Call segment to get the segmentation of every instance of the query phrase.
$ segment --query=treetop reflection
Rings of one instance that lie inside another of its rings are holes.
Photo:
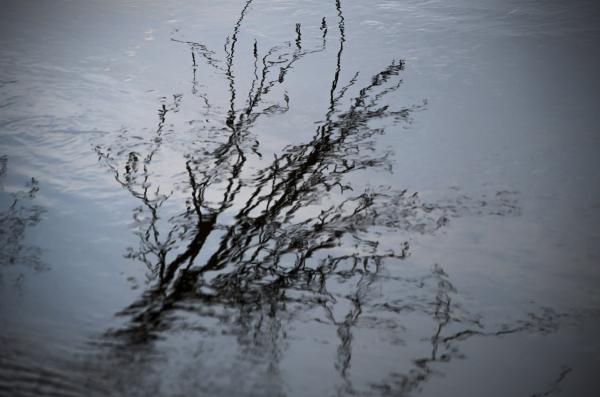
[[[129,250],[126,256],[143,262],[149,269],[148,286],[138,299],[120,313],[127,318],[125,325],[106,334],[109,340],[122,342],[121,347],[143,346],[164,336],[167,331],[188,327],[210,335],[214,319],[238,339],[238,347],[264,359],[271,377],[276,378],[285,338],[283,323],[302,311],[320,310],[320,320],[335,327],[339,342],[334,366],[343,380],[339,393],[356,392],[349,376],[352,359],[353,330],[361,319],[382,327],[386,321],[376,313],[399,313],[394,302],[378,303],[368,301],[375,281],[391,278],[382,272],[383,264],[392,265],[409,256],[409,235],[432,233],[445,226],[450,218],[469,212],[509,214],[519,212],[511,192],[501,192],[483,204],[465,197],[434,203],[423,202],[418,194],[383,186],[355,187],[353,177],[362,171],[389,170],[392,166],[391,153],[378,147],[377,138],[402,123],[408,123],[414,112],[425,108],[425,103],[396,109],[386,100],[400,89],[405,62],[394,59],[362,85],[357,71],[348,81],[341,81],[346,30],[341,1],[335,1],[337,31],[330,30],[331,21],[321,18],[319,32],[303,31],[302,24],[295,24],[295,38],[263,51],[256,39],[249,50],[251,83],[247,92],[242,92],[234,67],[242,25],[253,3],[247,0],[230,35],[225,39],[224,59],[203,43],[173,38],[173,42],[187,47],[191,55],[192,84],[190,94],[201,99],[205,109],[199,112],[202,127],[193,129],[184,137],[186,149],[173,163],[181,162],[181,169],[169,176],[169,183],[159,182],[156,160],[165,144],[170,115],[179,112],[186,99],[180,93],[163,99],[158,111],[158,123],[150,138],[141,142],[124,128],[113,143],[95,147],[100,160],[114,175],[115,180],[140,204],[133,213],[139,245]],[[310,56],[325,56],[333,40],[337,46],[330,84],[317,93],[328,97],[328,104],[312,135],[306,142],[289,144],[269,162],[263,158],[257,125],[262,118],[286,114],[292,105],[285,81],[297,63]],[[418,289],[404,308],[429,314],[439,325],[432,338],[432,356],[417,360],[412,375],[391,377],[385,385],[373,384],[371,390],[408,392],[430,376],[430,363],[447,360],[451,356],[437,353],[461,337],[483,335],[476,317],[465,314],[461,322],[471,327],[461,335],[442,336],[442,331],[453,319],[451,298],[454,288],[442,268],[436,264],[424,278],[396,280],[407,285],[433,285],[427,289]],[[202,64],[227,81],[228,101],[224,115],[198,82]],[[533,320],[521,329],[534,328]],[[266,164],[253,170],[250,164]],[[277,87],[284,93],[275,98]],[[200,325],[191,318],[202,318]]]

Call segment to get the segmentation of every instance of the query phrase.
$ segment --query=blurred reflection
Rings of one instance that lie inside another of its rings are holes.
[[[488,335],[479,329],[476,315],[461,320],[476,327],[445,337],[442,331],[452,320],[451,294],[455,289],[439,265],[421,279],[397,280],[416,287],[433,280],[435,287],[422,289],[399,309],[392,303],[375,304],[367,299],[376,280],[391,278],[381,271],[384,262],[395,263],[410,255],[407,235],[432,233],[447,224],[449,218],[465,213],[507,214],[519,211],[510,192],[501,192],[490,201],[480,202],[462,196],[445,202],[425,203],[415,194],[383,187],[356,188],[350,176],[370,170],[392,168],[389,153],[377,147],[377,137],[385,133],[384,120],[388,126],[410,121],[411,114],[425,105],[393,108],[385,100],[401,87],[404,61],[392,61],[362,85],[357,72],[349,81],[341,81],[346,36],[342,6],[337,0],[335,66],[326,92],[329,102],[311,137],[306,142],[291,144],[275,155],[270,163],[262,157],[259,137],[252,132],[260,118],[279,115],[290,110],[290,99],[285,88],[287,76],[304,57],[326,51],[332,39],[326,18],[321,20],[318,46],[306,45],[315,32],[303,32],[301,24],[295,24],[295,39],[264,51],[255,40],[251,49],[251,82],[248,92],[243,92],[233,70],[237,54],[238,35],[252,1],[246,1],[231,35],[226,38],[224,60],[202,43],[173,38],[173,42],[189,47],[192,65],[192,95],[203,99],[203,127],[190,131],[194,138],[186,144],[180,172],[161,183],[160,172],[151,168],[162,151],[170,115],[179,112],[184,97],[180,93],[162,101],[154,134],[144,142],[124,129],[113,143],[95,147],[100,161],[110,169],[116,181],[140,203],[133,213],[140,246],[130,249],[126,256],[144,262],[150,271],[148,286],[139,299],[120,313],[127,319],[123,326],[106,334],[112,345],[128,350],[151,345],[173,329],[193,329],[210,336],[215,321],[235,337],[243,357],[251,357],[265,365],[269,379],[277,379],[285,344],[285,323],[300,313],[318,309],[321,321],[335,328],[339,343],[334,365],[341,379],[340,394],[357,392],[350,379],[354,332],[368,306],[370,314],[365,323],[379,328],[392,321],[395,328],[401,320],[387,315],[404,309],[429,314],[438,325],[431,339],[432,355],[414,361],[415,369],[408,375],[397,374],[372,389],[396,394],[411,391],[431,375],[430,363],[448,361],[456,351],[451,344],[473,335]],[[224,117],[198,82],[197,72],[201,62],[227,80],[229,102]],[[512,332],[533,328],[533,322],[499,332]],[[273,98],[276,86],[284,92],[283,97]],[[164,160],[175,165],[179,159]],[[377,316],[383,312],[389,320]]]
[[[2,278],[2,268],[9,266],[23,266],[38,271],[46,268],[40,258],[40,248],[26,244],[25,237],[28,229],[38,224],[44,211],[41,206],[34,204],[35,197],[39,189],[39,183],[35,178],[31,178],[25,185],[24,190],[10,191],[5,191],[4,182],[8,169],[8,156],[0,154],[0,194],[2,206],[0,210],[0,282]],[[16,280],[17,285],[22,281],[23,276],[21,273]]]
[[[526,319],[500,325],[496,330],[486,330],[479,320],[479,316],[467,312],[452,300],[457,292],[447,274],[439,265],[435,265],[430,276],[420,281],[433,283],[436,287],[435,297],[422,306],[417,305],[410,307],[386,303],[378,308],[396,313],[409,310],[417,309],[429,314],[434,320],[435,326],[429,340],[431,347],[430,354],[412,359],[412,367],[409,371],[402,373],[392,371],[383,381],[371,383],[371,392],[376,395],[397,396],[410,395],[415,392],[436,373],[436,364],[448,363],[454,359],[460,359],[465,357],[460,350],[460,343],[472,337],[495,337],[522,332],[545,334],[557,331],[562,315],[549,308],[543,308],[536,313],[530,313]],[[461,331],[456,331],[457,325]]]
[[[196,53],[210,65],[222,70],[229,82],[230,104],[224,128],[209,127],[207,133],[215,138],[219,135],[226,138],[207,149],[210,141],[203,141],[204,149],[184,154],[187,196],[185,212],[169,218],[170,227],[166,234],[157,228],[161,209],[172,195],[152,183],[150,167],[161,146],[167,113],[178,111],[181,96],[174,96],[173,102],[161,105],[157,128],[145,154],[127,150],[127,137],[124,133],[113,147],[96,147],[101,160],[114,172],[116,180],[143,204],[133,215],[143,226],[139,228],[140,248],[127,254],[146,263],[156,280],[143,297],[126,311],[135,318],[131,325],[146,336],[163,326],[160,316],[182,300],[197,299],[230,304],[249,305],[280,302],[285,290],[297,288],[326,298],[326,279],[342,271],[348,277],[355,273],[375,271],[384,257],[404,258],[409,245],[402,243],[395,249],[379,252],[377,239],[369,235],[369,227],[375,225],[394,230],[413,226],[398,210],[411,211],[422,205],[415,196],[409,197],[406,193],[370,189],[354,194],[347,175],[363,169],[391,166],[386,153],[379,153],[375,147],[375,136],[385,133],[383,129],[369,126],[370,120],[390,118],[397,122],[405,121],[418,106],[393,110],[381,103],[385,97],[399,88],[403,62],[395,61],[373,76],[369,84],[360,88],[347,109],[337,109],[356,80],[356,76],[338,90],[344,38],[343,18],[339,2],[339,49],[330,89],[331,97],[325,120],[319,123],[312,138],[306,143],[289,146],[268,165],[246,179],[240,178],[249,155],[259,156],[259,142],[250,132],[259,117],[288,111],[289,100],[286,94],[283,104],[262,106],[272,86],[285,83],[285,78],[292,65],[306,55],[324,49],[302,50],[300,26],[296,26],[297,36],[295,49],[291,43],[269,49],[260,61],[256,41],[253,49],[255,74],[245,108],[235,109],[235,98],[240,96],[232,70],[239,27],[251,2],[244,7],[231,37],[226,40],[226,59],[223,66],[203,44],[186,42],[192,49],[193,69],[197,68]],[[204,261],[196,263],[206,243],[213,234],[218,234],[219,242],[212,251],[203,253]],[[238,207],[231,222],[219,223],[219,217],[232,207]],[[209,201],[206,197],[210,189],[223,191],[218,201]],[[184,250],[175,251],[180,241],[188,242]],[[235,200],[244,191],[245,202],[240,205]],[[332,201],[332,205],[322,206],[325,199]]]
[[[572,372],[574,368],[568,367],[570,366],[563,365],[558,376],[556,378],[546,390],[542,392],[536,393],[531,395],[531,397],[545,397],[556,393],[560,393],[562,391],[561,387],[561,383],[564,381],[568,374]]]

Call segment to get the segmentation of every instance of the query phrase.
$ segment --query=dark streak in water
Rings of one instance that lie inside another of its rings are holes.
[[[301,24],[297,23],[296,25],[296,29],[295,30],[297,35],[295,41],[297,49],[300,50],[301,48]]]
[[[563,366],[559,375],[554,381],[549,389],[543,392],[539,393],[532,394],[531,397],[545,397],[550,395],[561,391],[560,384],[564,381],[567,376],[573,369],[567,366]]]

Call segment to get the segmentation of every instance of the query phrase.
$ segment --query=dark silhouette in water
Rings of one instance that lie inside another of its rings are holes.
[[[4,267],[13,266],[21,266],[39,271],[47,268],[40,258],[41,250],[37,247],[28,245],[24,242],[26,233],[28,229],[37,225],[41,220],[44,208],[34,203],[36,195],[39,190],[39,183],[36,178],[31,178],[25,185],[25,190],[8,193],[4,193],[3,181],[6,176],[8,168],[8,156],[0,154],[0,192],[6,199],[8,205],[0,207],[0,272]],[[16,278],[17,285],[23,280],[23,273]],[[2,281],[2,273],[0,273],[0,281]]]
[[[236,25],[231,39],[227,39],[225,67],[220,67],[217,58],[203,44],[188,42],[193,54],[199,50],[208,64],[224,72],[230,86],[230,106],[224,128],[210,130],[228,137],[212,149],[185,154],[189,198],[185,212],[171,218],[173,225],[163,240],[156,224],[160,210],[171,194],[161,194],[160,186],[151,191],[149,166],[161,145],[166,115],[178,109],[180,96],[159,109],[159,123],[148,154],[129,152],[122,171],[110,149],[97,148],[100,158],[115,172],[115,179],[143,204],[134,215],[146,212],[150,214],[148,226],[139,232],[141,247],[128,255],[143,260],[157,277],[157,283],[148,290],[143,299],[126,311],[143,324],[141,329],[150,332],[153,324],[158,326],[161,313],[186,297],[243,304],[259,302],[265,293],[275,297],[296,284],[322,294],[326,278],[336,272],[342,262],[350,262],[352,271],[378,265],[384,257],[404,258],[409,245],[402,243],[397,250],[379,254],[376,241],[363,238],[369,226],[378,224],[385,216],[386,227],[393,229],[410,225],[399,225],[400,217],[394,218],[391,213],[403,203],[419,206],[418,201],[404,192],[383,192],[368,190],[358,194],[348,194],[352,189],[346,179],[348,174],[369,168],[391,166],[386,153],[380,155],[375,148],[375,137],[385,131],[368,126],[370,120],[389,117],[398,122],[406,121],[416,107],[394,110],[378,103],[400,87],[399,75],[405,64],[396,60],[374,76],[369,84],[361,88],[346,111],[337,110],[349,89],[357,82],[357,75],[337,92],[344,38],[343,21],[340,8],[340,35],[335,74],[331,84],[331,97],[325,120],[321,122],[309,142],[287,147],[270,165],[255,173],[251,181],[240,177],[249,154],[259,155],[258,142],[250,130],[259,117],[287,111],[289,99],[285,96],[283,105],[260,107],[273,85],[284,83],[286,75],[296,61],[307,55],[324,49],[303,50],[300,45],[288,52],[286,46],[271,48],[262,59],[262,69],[254,75],[246,107],[235,110],[236,91],[232,68],[239,27],[251,2],[247,2]],[[344,196],[335,204],[303,219],[299,214],[301,209],[320,204],[321,199],[337,189]],[[232,207],[242,189],[247,189],[249,198],[239,209],[230,224],[218,224],[219,216]],[[333,256],[322,252],[335,252],[347,235],[369,251]],[[218,246],[202,264],[195,262],[209,237],[218,232],[221,236]],[[223,192],[220,202],[208,202],[206,195],[210,188],[221,188]],[[169,254],[178,240],[188,240],[187,247],[169,260]],[[207,272],[221,272],[208,284],[202,277]],[[215,293],[198,295],[198,286],[214,289]],[[280,68],[276,78],[268,80],[276,65]],[[256,69],[259,58],[255,42],[253,51]],[[193,55],[193,69],[197,66]]]
[[[424,203],[417,194],[377,186],[355,191],[348,177],[361,171],[391,168],[390,154],[377,148],[376,139],[387,131],[372,126],[372,121],[386,119],[399,123],[409,122],[412,113],[425,105],[393,109],[384,101],[401,87],[404,61],[392,61],[360,88],[358,72],[346,84],[340,80],[346,35],[341,2],[336,0],[338,33],[335,66],[328,90],[329,103],[310,140],[288,146],[265,166],[253,171],[248,165],[250,159],[263,161],[259,141],[253,130],[260,118],[285,113],[290,109],[290,99],[284,85],[296,62],[326,50],[330,34],[326,17],[320,21],[322,45],[310,48],[311,32],[302,32],[300,23],[295,25],[296,39],[262,52],[256,40],[251,48],[253,76],[248,93],[241,95],[233,68],[241,26],[253,2],[247,0],[230,36],[225,39],[225,60],[201,43],[172,38],[173,42],[189,46],[192,60],[192,95],[203,99],[205,126],[196,131],[195,144],[184,154],[183,179],[166,190],[154,181],[151,165],[163,146],[168,116],[179,111],[183,100],[181,94],[163,102],[158,112],[159,122],[144,152],[132,150],[128,132],[124,129],[112,146],[96,146],[100,161],[112,170],[116,181],[142,204],[133,212],[138,227],[139,247],[130,249],[127,256],[144,262],[150,271],[148,286],[139,299],[120,313],[127,320],[124,326],[106,333],[111,345],[125,350],[150,345],[168,330],[191,327],[210,335],[211,329],[186,323],[187,316],[218,320],[237,337],[239,348],[261,357],[267,365],[269,377],[277,379],[285,332],[282,323],[298,312],[320,308],[340,339],[334,366],[343,380],[339,393],[357,393],[350,378],[353,332],[367,308],[367,297],[374,282],[390,278],[380,272],[385,261],[394,263],[409,256],[409,243],[400,234],[432,233],[447,224],[449,218],[471,212],[509,214],[518,211],[510,192],[500,192],[491,202],[479,203],[464,197],[446,202]],[[462,320],[471,327],[457,334],[445,336],[442,332],[451,319],[453,287],[440,265],[421,279],[397,280],[418,285],[434,280],[434,287],[422,291],[400,309],[392,303],[369,305],[368,309],[395,314],[402,310],[421,311],[432,316],[438,325],[431,339],[432,355],[414,361],[414,369],[407,375],[393,373],[381,383],[373,382],[371,393],[402,395],[415,390],[432,375],[432,363],[446,362],[458,354],[451,344],[470,337],[537,329],[541,321],[524,322],[495,333],[484,332],[475,317]],[[201,92],[196,76],[201,61],[228,81],[229,101],[224,121],[206,93]],[[383,233],[398,237],[391,247],[378,241]],[[185,196],[183,208],[174,213],[172,203],[180,194]],[[274,88],[284,89],[283,97],[273,103]],[[350,305],[342,316],[337,305],[343,299]],[[370,314],[376,328],[383,325],[375,312]],[[343,286],[344,293],[334,292],[330,286]],[[242,98],[245,102],[242,108],[235,106]]]

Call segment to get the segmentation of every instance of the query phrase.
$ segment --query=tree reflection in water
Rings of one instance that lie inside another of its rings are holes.
[[[269,378],[276,379],[285,344],[285,323],[307,312],[321,311],[318,321],[335,327],[339,342],[334,366],[342,379],[340,394],[356,392],[350,377],[355,326],[365,317],[363,326],[398,328],[400,310],[420,311],[431,315],[439,325],[431,338],[432,356],[415,360],[409,375],[393,374],[382,383],[373,382],[371,392],[397,395],[410,392],[431,375],[431,363],[448,361],[457,354],[452,344],[474,335],[486,336],[474,317],[459,320],[471,328],[447,337],[442,332],[453,321],[451,297],[454,289],[443,269],[436,265],[428,276],[395,280],[382,270],[385,261],[390,266],[408,256],[409,246],[406,237],[411,233],[432,233],[446,224],[449,218],[479,206],[473,202],[425,203],[415,194],[383,187],[367,187],[361,191],[351,185],[351,176],[361,171],[391,168],[390,154],[377,148],[376,140],[386,129],[373,126],[373,121],[390,120],[392,124],[409,122],[412,113],[425,105],[394,109],[385,100],[400,87],[404,61],[393,61],[360,87],[358,72],[349,81],[341,82],[342,59],[346,35],[341,3],[336,0],[337,32],[330,31],[326,17],[321,20],[318,45],[311,47],[304,43],[314,32],[304,33],[297,23],[295,39],[262,52],[257,41],[252,45],[252,80],[247,94],[241,93],[233,69],[241,26],[253,1],[247,1],[226,43],[224,60],[202,43],[172,39],[190,49],[193,70],[191,94],[204,102],[203,127],[192,129],[193,139],[186,142],[180,172],[169,176],[169,186],[155,180],[160,173],[152,168],[166,141],[174,141],[167,119],[182,107],[183,95],[176,95],[160,104],[158,124],[151,138],[142,142],[124,129],[113,143],[95,147],[101,162],[112,171],[117,182],[141,203],[133,213],[140,245],[126,255],[145,263],[149,270],[148,286],[141,296],[121,313],[127,320],[122,328],[111,330],[106,338],[125,351],[160,340],[169,331],[191,328],[212,336],[217,328],[236,336],[243,357],[250,357],[266,365]],[[328,90],[328,105],[310,140],[285,147],[270,163],[265,163],[254,129],[259,119],[285,113],[291,108],[285,81],[298,61],[326,50],[333,33],[337,41],[335,68]],[[377,280],[390,280],[419,286],[412,300],[401,304],[367,299]],[[227,80],[229,101],[224,116],[198,82],[198,71],[201,63]],[[501,192],[487,213],[511,213],[518,210],[508,192]],[[510,331],[533,329],[542,322],[530,321],[505,330]],[[249,163],[265,165],[254,171]],[[277,89],[284,94],[275,100]],[[242,97],[245,105],[237,106]]]
[[[8,156],[0,155],[0,195],[2,205],[0,209],[0,281],[2,281],[2,270],[10,266],[22,266],[38,272],[47,268],[40,258],[41,251],[38,247],[25,244],[26,231],[40,222],[44,209],[33,202],[39,190],[39,183],[36,178],[31,178],[25,185],[25,190],[19,190],[15,192],[6,192],[3,185],[8,169]],[[15,281],[16,285],[20,284],[25,276],[20,272]]]

